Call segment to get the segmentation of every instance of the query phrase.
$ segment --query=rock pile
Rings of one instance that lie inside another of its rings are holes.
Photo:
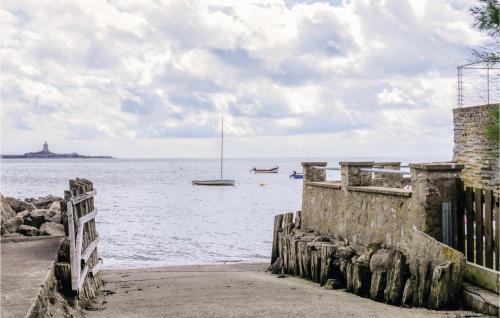
[[[420,259],[409,261],[406,255],[399,251],[381,248],[381,244],[373,244],[366,247],[322,236],[314,232],[307,232],[299,230],[300,225],[293,221],[293,213],[288,213],[274,219],[277,221],[283,220],[282,226],[275,224],[275,238],[278,242],[273,242],[273,256],[271,270],[273,274],[288,274],[311,280],[320,284],[328,289],[343,289],[363,297],[368,297],[376,301],[408,307],[427,307],[433,309],[438,309],[450,306],[454,303],[457,291],[452,290],[452,263],[432,266],[430,260]],[[294,219],[300,223],[300,212]]]
[[[10,197],[5,197],[0,194],[0,209],[1,213],[0,226],[0,232],[3,237],[48,235],[61,236],[65,235],[64,227],[61,223],[62,215],[60,205],[62,198],[50,195],[45,197],[41,197],[37,199],[31,198],[23,201]]]

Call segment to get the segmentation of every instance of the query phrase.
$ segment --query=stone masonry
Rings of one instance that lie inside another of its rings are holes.
[[[299,276],[333,289],[343,288],[355,294],[394,305],[422,307],[437,309],[456,306],[465,267],[465,258],[463,254],[442,243],[442,206],[455,200],[456,181],[464,165],[453,163],[410,164],[411,180],[410,188],[401,189],[401,178],[384,178],[383,184],[393,184],[386,188],[378,184],[374,185],[374,179],[379,177],[370,173],[367,168],[385,166],[374,162],[341,162],[341,181],[327,181],[325,173],[326,162],[303,163],[304,180],[302,212],[281,214],[275,217],[272,258],[272,271],[277,274],[284,273]],[[391,163],[390,169],[398,170],[399,163]],[[452,238],[456,240],[456,233],[451,233]]]
[[[489,112],[496,107],[500,107],[499,104],[486,105],[453,109],[454,137],[453,161],[466,165],[462,172],[461,176],[466,186],[477,187],[492,189],[499,194],[499,186],[500,182],[499,177],[498,154],[499,150],[497,146],[486,138],[485,133],[485,129],[487,125],[491,120]]]

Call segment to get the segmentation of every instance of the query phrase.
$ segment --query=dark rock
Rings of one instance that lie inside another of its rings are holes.
[[[370,298],[377,301],[383,301],[384,297],[384,293],[386,286],[387,276],[387,272],[379,270],[372,274],[370,290]]]
[[[49,210],[41,209],[38,209],[31,211],[25,216],[24,217],[24,224],[38,228],[44,223],[47,222],[45,216],[48,211]]]
[[[371,277],[371,273],[369,267],[368,262],[358,259],[353,265],[352,272],[352,281],[353,279],[352,287],[353,293],[357,295],[364,296],[368,295],[370,291]]]
[[[69,263],[70,261],[70,243],[68,238],[67,238],[62,241],[62,242],[58,252],[58,262],[65,262]]]
[[[328,279],[323,286],[326,289],[332,290],[335,289],[340,289],[344,288],[345,284],[342,282],[334,278],[330,279]]]
[[[33,205],[33,204],[22,201],[12,197],[7,197],[5,198],[7,202],[16,213],[21,212],[25,210],[31,211],[37,208]]]
[[[55,264],[55,274],[58,282],[59,288],[58,288],[64,295],[68,296],[72,296],[71,275],[71,268],[69,263],[65,262],[63,263],[60,262]]]
[[[395,252],[394,255],[391,267],[387,273],[387,284],[386,288],[384,292],[384,298],[387,303],[399,305],[401,300],[405,282],[406,282],[406,257],[399,252]]]
[[[373,253],[370,259],[370,270],[373,274],[374,273],[378,271],[388,272],[389,269],[392,263],[393,255],[394,257],[394,252],[390,251],[386,249],[379,249]]]
[[[278,257],[272,266],[272,274],[277,274],[281,273],[281,270],[283,266],[283,261],[281,257]]]
[[[451,262],[447,264],[435,266],[433,271],[432,278],[432,283],[430,292],[429,296],[428,305],[430,309],[438,309],[442,308],[446,306],[448,302],[448,296],[450,293],[451,268],[452,268]]]
[[[316,246],[312,245],[311,248],[311,278],[313,282],[320,283],[321,281],[321,253]]]
[[[60,236],[65,236],[64,227],[62,224],[59,224],[51,222],[47,222],[43,224],[42,224],[40,228],[40,233],[41,235]]]
[[[334,257],[337,260],[341,261],[344,260],[350,260],[355,254],[353,248],[349,246],[340,246],[335,249],[333,258]]]
[[[328,279],[333,278],[333,254],[336,248],[334,245],[326,243],[322,243],[324,244],[321,244],[320,253],[321,261],[320,278],[320,282],[322,285],[326,283]]]
[[[413,275],[412,277],[408,278],[405,285],[402,298],[401,305],[404,307],[411,307],[413,303],[413,297],[416,287],[416,279]]]
[[[346,270],[345,268],[346,276],[346,287],[347,291],[352,292],[353,292],[354,288],[353,269],[353,265],[351,262],[347,261],[346,262]]]
[[[53,202],[60,201],[62,200],[62,198],[51,195],[49,195],[45,197],[39,197],[38,199],[32,198],[26,199],[25,201],[29,203],[32,203],[36,208],[41,209],[47,209],[51,206]]]
[[[18,233],[19,233],[26,236],[36,236],[39,234],[39,230],[35,227],[27,225],[20,225],[18,229]]]

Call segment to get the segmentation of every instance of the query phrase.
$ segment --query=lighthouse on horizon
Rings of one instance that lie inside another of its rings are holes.
[[[43,151],[41,151],[45,154],[49,154],[49,149],[47,141],[45,141],[45,143],[43,145]]]

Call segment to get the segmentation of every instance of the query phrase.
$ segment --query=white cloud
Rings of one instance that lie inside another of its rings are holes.
[[[377,1],[216,1],[200,0],[144,2],[140,1],[79,1],[64,2],[46,1],[2,1],[1,20],[2,152],[24,152],[47,138],[53,144],[68,141],[91,154],[103,149],[119,156],[135,156],[139,148],[142,156],[208,156],[213,139],[218,136],[220,114],[225,113],[227,138],[233,138],[236,156],[281,155],[289,145],[279,138],[294,140],[301,147],[317,154],[338,155],[373,151],[404,150],[396,137],[390,142],[384,136],[397,136],[414,145],[427,145],[432,138],[441,150],[446,143],[451,152],[451,110],[455,101],[455,67],[469,56],[470,47],[482,43],[483,37],[472,29],[468,8],[474,4],[473,0],[412,1],[397,0]],[[259,154],[258,147],[251,147],[248,138],[270,143],[280,139],[276,146]],[[370,138],[384,143],[384,147],[367,147],[362,138]],[[158,151],[185,143],[193,146],[180,147],[178,152]],[[336,146],[335,151],[322,145],[329,137]],[[65,146],[64,152],[79,150]],[[153,149],[141,145],[155,145]]]

